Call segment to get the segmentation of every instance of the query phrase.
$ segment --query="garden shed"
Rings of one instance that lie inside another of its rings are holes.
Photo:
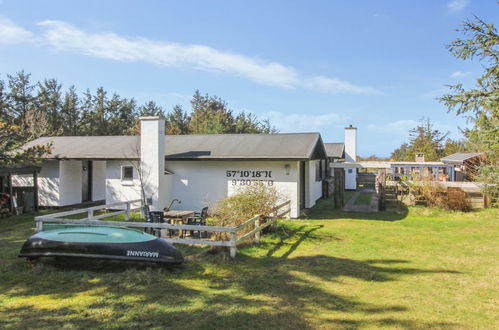
[[[38,175],[42,167],[34,166],[11,166],[9,167],[0,167],[0,192],[2,195],[2,202],[0,202],[0,211],[8,209],[8,212],[12,213],[20,211],[20,209],[15,209],[22,207],[27,211],[38,211]],[[27,178],[31,178],[29,185],[17,186],[13,184],[13,177],[17,177],[22,176]]]

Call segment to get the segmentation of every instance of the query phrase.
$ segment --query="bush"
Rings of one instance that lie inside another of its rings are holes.
[[[410,184],[410,192],[414,197],[416,203],[421,203],[427,206],[441,208],[450,210],[467,211],[471,210],[470,204],[466,198],[466,193],[457,187],[453,191],[450,187],[448,191],[437,182],[428,180],[416,181]]]
[[[218,202],[213,211],[209,220],[209,224],[216,226],[236,226],[257,215],[270,215],[280,199],[280,195],[274,187],[268,187],[264,185],[258,185],[244,188],[236,194],[228,197]],[[215,233],[215,240],[228,240],[228,233]],[[250,225],[247,230],[239,233],[240,236],[253,229]]]

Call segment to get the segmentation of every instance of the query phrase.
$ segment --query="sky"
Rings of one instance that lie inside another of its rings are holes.
[[[423,117],[430,118],[439,130],[450,133],[451,138],[460,138],[460,129],[469,125],[465,119],[447,111],[436,98],[448,92],[446,85],[460,82],[471,87],[484,70],[479,61],[462,61],[454,58],[445,47],[462,34],[456,31],[462,22],[476,15],[486,21],[498,25],[499,7],[494,0],[305,1],[277,0],[189,1],[50,1],[0,0],[0,79],[21,70],[31,73],[33,81],[55,78],[66,87],[75,85],[80,92],[102,86],[109,92],[135,98],[140,104],[152,99],[169,111],[177,103],[190,110],[189,102],[195,90],[222,97],[233,110],[252,112],[262,119],[268,119],[281,132],[320,132],[324,142],[343,142],[344,128],[350,124],[358,128],[358,155],[387,156],[408,138],[408,131]]]

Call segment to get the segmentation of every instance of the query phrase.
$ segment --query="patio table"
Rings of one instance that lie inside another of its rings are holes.
[[[181,210],[170,210],[168,211],[164,211],[164,217],[168,219],[171,219],[171,223],[174,224],[186,224],[189,217],[193,217],[195,215],[195,211]],[[179,237],[182,237],[183,231],[179,229]]]

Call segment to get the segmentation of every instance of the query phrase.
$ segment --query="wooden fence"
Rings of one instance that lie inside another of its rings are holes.
[[[449,200],[457,200],[465,197],[466,202],[470,205],[471,208],[485,208],[490,207],[491,203],[490,197],[483,194],[481,190],[480,183],[472,182],[437,182],[432,182],[442,190],[442,194],[446,195]],[[410,205],[417,204],[418,201],[411,191],[410,184],[423,184],[420,182],[409,181],[408,183],[401,181],[403,182],[390,181],[388,185],[394,190],[396,195],[401,202]]]
[[[104,218],[120,214],[125,214],[125,217],[128,221],[133,205],[141,200],[135,200],[126,202],[116,203],[76,210],[35,217],[36,227],[37,232],[43,230],[43,223],[50,223],[73,224],[85,225],[106,226],[121,226],[141,228],[149,228],[163,230],[195,231],[204,232],[211,232],[228,233],[229,240],[221,240],[217,241],[213,240],[197,238],[161,238],[165,241],[178,244],[219,246],[229,248],[231,258],[235,258],[237,250],[237,245],[253,237],[254,237],[255,243],[259,243],[261,231],[267,227],[275,223],[278,218],[289,217],[291,209],[289,200],[280,204],[274,208],[272,214],[266,215],[256,215],[237,226],[231,227],[227,227],[178,224],[158,223],[119,221],[105,221],[99,220]],[[94,211],[119,206],[125,205],[125,210],[112,212],[96,216],[92,215]],[[87,218],[81,219],[67,219],[63,216],[87,213]],[[250,231],[240,236],[241,232],[247,230],[247,227],[251,227]]]

